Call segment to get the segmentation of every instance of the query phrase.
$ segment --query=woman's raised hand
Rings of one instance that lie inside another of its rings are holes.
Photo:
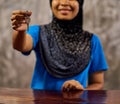
[[[31,11],[20,10],[16,10],[12,12],[11,20],[12,24],[12,28],[17,31],[26,31],[28,29],[30,21],[30,17],[32,13]]]

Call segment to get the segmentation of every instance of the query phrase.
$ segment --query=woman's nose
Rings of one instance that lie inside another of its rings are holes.
[[[63,5],[68,5],[69,4],[69,0],[60,0],[60,4]]]

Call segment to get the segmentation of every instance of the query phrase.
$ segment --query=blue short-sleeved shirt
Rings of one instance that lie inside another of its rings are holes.
[[[106,70],[108,69],[108,65],[107,65],[106,61],[102,47],[102,46],[98,37],[94,34],[91,40],[92,45],[91,46],[92,51],[91,52],[91,58],[89,62],[89,63],[84,71],[79,74],[75,76],[70,78],[66,78],[60,79],[61,78],[56,78],[50,75],[46,70],[44,66],[40,57],[40,54],[38,46],[39,36],[39,26],[37,25],[32,25],[34,26],[30,26],[29,31],[27,31],[27,34],[31,35],[31,36],[33,40],[33,49],[35,52],[36,58],[36,62],[34,71],[32,80],[31,84],[31,88],[34,89],[52,90],[61,90],[62,84],[66,81],[72,79],[79,81],[83,86],[85,89],[87,86],[88,78],[89,74],[91,74],[97,71]]]

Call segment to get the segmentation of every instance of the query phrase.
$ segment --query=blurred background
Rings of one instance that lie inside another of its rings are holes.
[[[29,88],[32,77],[34,66],[36,59],[33,51],[30,56],[24,56],[19,52],[17,51],[12,48],[12,32],[11,23],[10,19],[12,11],[15,10],[21,9],[22,10],[30,10],[33,12],[31,18],[31,24],[45,24],[50,22],[51,20],[51,12],[49,4],[49,0],[0,0],[0,87]],[[120,0],[85,0],[84,9],[84,29],[94,33],[98,35],[100,38],[103,45],[103,46],[109,67],[109,70],[105,72],[105,89],[120,89],[120,76],[119,78],[120,70],[120,19],[120,11],[119,13],[120,7]]]

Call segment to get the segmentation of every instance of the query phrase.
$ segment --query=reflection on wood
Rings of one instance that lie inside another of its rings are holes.
[[[98,91],[82,91],[72,92],[64,93],[66,92],[49,91],[38,90],[24,89],[16,89],[4,88],[0,88],[0,104],[82,104],[100,104],[120,104],[120,91],[114,91],[116,90],[108,91],[104,90]]]

